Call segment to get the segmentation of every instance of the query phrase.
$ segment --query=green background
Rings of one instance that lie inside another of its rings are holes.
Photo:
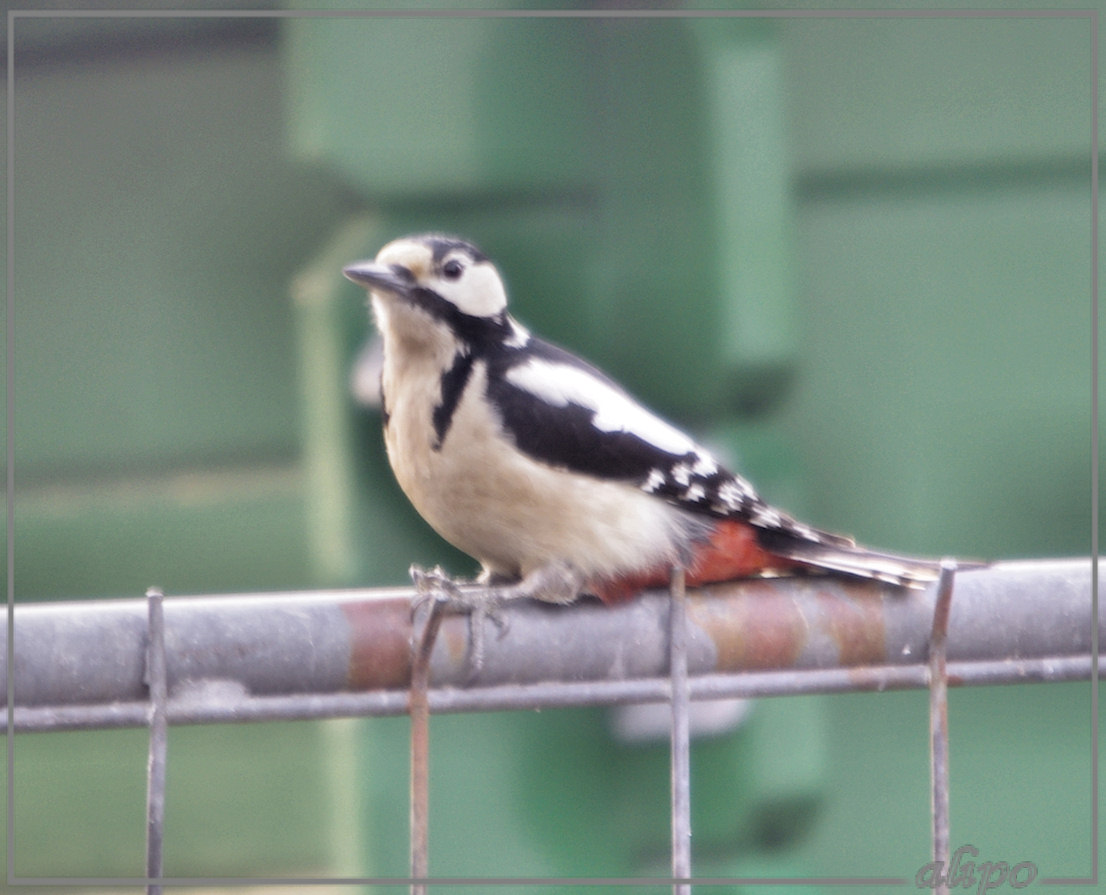
[[[339,268],[407,230],[448,229],[474,238],[506,271],[516,315],[539,333],[585,353],[749,474],[767,497],[809,520],[889,550],[1002,558],[1086,555],[1091,548],[1091,44],[1088,18],[470,19],[307,18],[16,19],[13,298],[16,600],[140,595],[154,583],[171,595],[401,582],[412,560],[468,575],[473,564],[432,537],[400,496],[385,465],[375,413],[356,407],[346,389],[353,356],[368,332],[361,292],[341,280]],[[761,877],[912,876],[929,857],[926,695],[901,693],[760,700],[732,733],[697,743],[693,753],[696,873]],[[432,869],[443,876],[664,876],[668,838],[666,747],[618,742],[604,711],[434,718]],[[165,872],[197,877],[404,875],[406,864],[406,721],[394,720],[172,729]],[[1090,686],[1074,684],[954,691],[951,702],[953,843],[979,847],[982,860],[1034,861],[1043,879],[1090,873]],[[139,876],[143,865],[143,731],[17,736],[14,871],[18,876]]]

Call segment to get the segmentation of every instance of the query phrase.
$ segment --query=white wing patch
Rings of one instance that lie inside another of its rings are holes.
[[[679,429],[661,419],[618,388],[579,367],[539,357],[531,357],[523,363],[508,369],[504,375],[511,384],[553,407],[562,408],[570,404],[587,409],[593,413],[591,424],[604,433],[624,432],[636,436],[667,457],[657,456],[657,464],[645,474],[639,486],[644,493],[658,495],[667,501],[695,512],[706,512],[723,516],[739,516],[761,528],[793,531],[801,537],[819,541],[819,533],[793,522],[788,516],[764,503],[749,482],[722,469],[712,455]]]
[[[508,370],[505,376],[512,384],[559,408],[572,403],[594,411],[594,427],[605,432],[627,432],[638,437],[664,452],[678,456],[702,450],[688,436],[637,403],[624,393],[582,369],[538,358],[533,358]],[[700,458],[698,463],[713,462]]]
[[[722,511],[732,510],[754,501],[756,496],[751,487],[742,479],[735,477],[725,481],[719,486],[717,494],[717,508]]]
[[[654,468],[649,473],[645,481],[640,487],[648,493],[653,493],[666,483],[666,478],[662,470]]]

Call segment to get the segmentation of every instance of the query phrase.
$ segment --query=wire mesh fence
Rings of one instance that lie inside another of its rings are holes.
[[[412,617],[410,589],[362,590],[167,598],[152,590],[147,599],[18,605],[9,609],[11,656],[4,659],[8,728],[17,732],[144,726],[150,730],[147,836],[150,892],[160,886],[168,725],[411,714],[411,876],[415,881],[429,879],[428,805],[429,723],[431,713],[659,702],[672,705],[672,891],[691,891],[688,702],[701,699],[917,688],[930,688],[934,861],[948,861],[948,686],[1097,679],[1097,581],[1089,559],[1002,563],[956,573],[950,564],[936,587],[918,592],[829,577],[781,578],[729,583],[685,594],[677,575],[670,593],[653,593],[614,608],[586,602],[567,608],[524,603],[505,609],[504,627],[489,626],[479,667],[472,663],[469,619],[436,612],[424,622]]]

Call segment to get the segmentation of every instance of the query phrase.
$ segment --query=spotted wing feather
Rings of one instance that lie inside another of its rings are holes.
[[[597,477],[631,482],[643,490],[695,514],[746,521],[760,529],[819,544],[852,545],[852,540],[808,527],[766,504],[747,480],[724,469],[709,452],[673,426],[644,408],[608,377],[579,358],[555,346],[532,339],[525,353],[509,352],[489,359],[488,391],[520,449],[539,461]]]

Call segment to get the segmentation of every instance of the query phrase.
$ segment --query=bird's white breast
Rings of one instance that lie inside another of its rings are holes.
[[[385,353],[384,391],[390,417],[386,433],[388,455],[399,484],[418,511],[447,541],[480,560],[489,571],[510,576],[523,575],[553,560],[570,562],[589,577],[635,571],[674,560],[688,540],[687,515],[628,483],[600,479],[548,466],[518,451],[495,410],[485,399],[487,367],[478,359],[442,443],[437,449],[432,414],[440,399],[440,373],[453,361],[429,351],[413,357],[388,345]]]

